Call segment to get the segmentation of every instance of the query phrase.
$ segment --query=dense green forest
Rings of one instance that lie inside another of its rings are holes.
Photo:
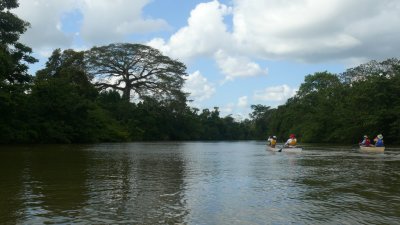
[[[396,59],[389,59],[381,62],[373,61],[350,69],[340,74],[333,74],[326,72],[319,72],[306,76],[296,95],[288,100],[285,104],[273,109],[261,105],[253,106],[253,122],[256,135],[264,131],[278,135],[278,137],[287,136],[288,132],[298,134],[302,142],[323,143],[357,143],[363,134],[373,136],[382,133],[386,143],[399,144],[398,136],[400,132],[400,61]]]
[[[301,142],[328,143],[356,143],[364,134],[373,135],[383,133],[386,143],[399,143],[397,136],[400,132],[400,60],[390,59],[381,62],[373,61],[348,70],[340,74],[332,74],[328,72],[319,72],[306,76],[296,95],[288,100],[284,105],[274,108],[262,105],[254,105],[248,119],[237,121],[231,116],[221,116],[218,107],[202,110],[188,106],[188,93],[182,91],[186,69],[185,65],[164,55],[157,50],[141,44],[119,43],[96,47],[86,51],[64,50],[56,49],[49,58],[44,68],[32,75],[28,74],[28,65],[37,61],[31,55],[32,49],[18,42],[20,36],[29,28],[29,24],[8,11],[19,6],[16,0],[1,1],[0,8],[0,143],[73,143],[168,140],[265,140],[268,135],[277,135],[279,141],[283,141],[291,133],[295,133]]]

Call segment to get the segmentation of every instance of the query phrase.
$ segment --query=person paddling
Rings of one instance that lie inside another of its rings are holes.
[[[290,134],[289,138],[284,145],[284,147],[296,147],[297,141],[297,140],[294,134]]]
[[[272,136],[269,136],[267,140],[267,145],[270,146],[271,146]]]
[[[383,136],[384,135],[381,134],[377,135],[377,138],[376,136],[374,140],[375,142],[375,147],[384,147]]]
[[[270,146],[273,148],[275,148],[277,140],[277,137],[276,136],[272,136],[270,143]]]
[[[363,135],[365,136],[362,138],[364,138],[359,144],[360,146],[369,147],[371,144],[369,137],[367,135]]]

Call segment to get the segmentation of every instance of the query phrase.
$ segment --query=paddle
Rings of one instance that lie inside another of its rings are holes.
[[[276,152],[282,152],[283,148],[284,148],[288,146],[283,145],[285,146],[281,146],[283,147],[281,148]],[[292,147],[288,147],[290,149],[291,148],[301,148],[301,149],[304,147],[300,146],[296,146]]]

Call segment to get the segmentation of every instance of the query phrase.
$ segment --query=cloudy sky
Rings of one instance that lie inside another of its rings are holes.
[[[187,66],[189,75],[184,89],[191,92],[192,105],[201,109],[218,106],[223,115],[231,114],[246,117],[252,104],[261,104],[273,107],[284,103],[286,99],[294,95],[306,75],[321,71],[340,73],[351,67],[373,59],[380,60],[399,56],[400,48],[400,0],[299,0],[293,1],[281,0],[99,0],[19,0],[20,7],[13,11],[21,18],[31,23],[31,27],[20,39],[32,48],[40,62],[31,67],[31,73],[42,67],[50,53],[56,48],[82,50],[101,45],[118,42],[143,43],[159,49],[166,55],[184,62]]]

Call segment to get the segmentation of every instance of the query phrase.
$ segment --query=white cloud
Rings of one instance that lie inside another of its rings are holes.
[[[73,0],[58,1],[38,0],[19,0],[20,6],[13,11],[22,19],[29,22],[31,26],[21,37],[21,42],[25,43],[29,46],[33,48],[39,49],[39,51],[48,52],[53,50],[56,48],[64,48],[72,45],[73,39],[73,35],[62,32],[61,18],[63,14],[74,9],[73,5]]]
[[[223,106],[219,109],[222,117],[230,115],[234,117],[236,119],[243,118],[246,113],[248,113],[249,109],[248,104],[248,98],[247,96],[243,96],[238,98],[237,103],[228,103]]]
[[[243,96],[238,99],[238,103],[237,104],[231,103],[229,103],[220,108],[220,115],[223,117],[228,116],[228,115],[233,117],[236,121],[240,121],[247,118],[250,112],[250,108],[248,107],[247,106],[247,96]]]
[[[398,57],[400,33],[398,26],[400,22],[400,1],[396,0],[333,0],[329,1],[311,0],[291,1],[265,0],[232,0],[232,7],[222,4],[216,0],[198,4],[191,12],[187,26],[181,28],[167,40],[155,39],[150,42],[172,57],[186,60],[201,56],[212,56],[220,49],[235,57],[239,55],[252,61],[263,59],[286,59],[312,62],[321,61],[346,60],[360,61]],[[14,10],[18,16],[30,22],[32,27],[22,36],[21,40],[36,50],[45,51],[49,49],[72,47],[75,39],[84,40],[86,46],[122,41],[130,34],[157,31],[168,27],[167,21],[159,18],[153,18],[143,15],[143,8],[153,0],[57,0],[19,0],[20,7]],[[72,33],[65,33],[62,17],[76,10],[83,16],[76,24],[79,38]],[[231,71],[222,66],[224,74]]]
[[[169,45],[166,44],[164,39],[160,38],[155,38],[150,41],[146,43],[147,45],[157,49],[162,52],[162,53],[167,54],[169,53],[171,49]]]
[[[224,21],[224,16],[225,16],[231,13],[231,8],[219,3],[219,2],[215,0],[210,2],[198,4],[191,12],[188,21],[188,25],[180,29],[174,34],[170,38],[166,43],[164,40],[157,39],[150,41],[148,44],[161,50],[166,54],[174,58],[179,58],[180,60],[187,61],[194,57],[203,55],[212,56],[219,48],[228,48],[232,46],[231,36]]]
[[[221,116],[226,116],[233,113],[233,112],[235,108],[235,104],[231,103],[229,103],[227,104],[221,108],[219,109],[221,113]]]
[[[183,90],[190,93],[190,97],[188,98],[191,98],[196,101],[203,101],[210,98],[215,92],[216,90],[212,84],[208,82],[208,81],[204,76],[203,77],[199,71],[195,71],[195,72],[191,74],[187,77],[184,85]]]
[[[248,98],[247,96],[243,96],[239,98],[238,101],[237,106],[241,108],[244,108],[248,106]]]
[[[152,19],[144,18],[142,11],[145,6],[151,2],[151,0],[116,0],[112,1],[106,0],[64,0],[60,1],[38,0],[20,0],[20,7],[14,10],[17,15],[23,19],[31,23],[31,27],[22,36],[21,40],[38,51],[43,51],[47,49],[64,48],[69,48],[73,46],[74,37],[83,39],[86,45],[92,46],[94,44],[105,44],[122,41],[130,34],[152,32],[168,28],[167,22],[161,19]],[[68,18],[70,23],[73,20],[83,20],[81,21],[75,21],[78,27],[72,28],[81,31],[73,33],[66,33],[63,29],[62,17],[72,12],[76,12],[81,14],[83,18]]]
[[[180,29],[167,40],[157,38],[149,42],[152,46],[161,50],[166,54],[184,61],[203,56],[213,56],[221,72],[226,76],[226,80],[231,80],[237,77],[247,77],[267,71],[256,64],[255,60],[289,60],[313,62],[332,61],[348,62],[348,60],[364,62],[371,59],[379,59],[397,56],[400,49],[400,45],[397,40],[400,39],[400,31],[396,28],[400,22],[400,2],[395,0],[383,0],[378,3],[372,0],[357,0],[353,1],[341,0],[324,1],[314,0],[290,1],[234,0],[231,8],[215,0],[210,2],[198,4],[196,8],[192,10],[187,26]],[[228,29],[230,23],[228,15],[232,15],[232,30]]]
[[[239,56],[233,57],[235,56],[230,56],[223,51],[224,50],[220,50],[215,53],[215,58],[218,65],[222,73],[226,76],[226,80],[232,80],[236,77],[247,77],[267,74],[268,70],[266,69],[263,70],[257,63],[252,62],[246,57]]]
[[[91,43],[101,44],[119,41],[123,40],[128,34],[137,33],[142,33],[155,31],[166,28],[168,27],[167,22],[161,19],[144,19],[142,15],[142,10],[151,0],[116,0],[112,1],[106,0],[81,0],[80,7],[84,16],[81,32],[82,37],[87,41]]]
[[[400,22],[400,2],[396,0],[384,0],[379,2],[372,0],[356,0],[352,1],[342,0],[326,1],[314,0],[292,1],[280,1],[272,0],[268,1],[254,0],[234,0],[234,34],[235,39],[242,49],[246,49],[261,57],[269,59],[292,59],[306,61],[341,60],[348,58],[365,57],[370,58],[396,56],[400,46],[397,41],[400,37],[400,30],[396,28]]]
[[[254,100],[267,101],[271,101],[283,103],[285,101],[289,98],[294,96],[296,94],[297,90],[296,88],[291,88],[287,85],[286,84],[272,87],[268,87],[263,90],[259,90],[254,92],[254,97],[253,95]]]

